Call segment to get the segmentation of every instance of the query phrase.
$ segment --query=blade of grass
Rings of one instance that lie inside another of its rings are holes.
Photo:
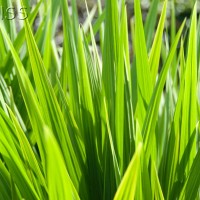
[[[156,122],[156,118],[158,114],[159,103],[166,79],[168,70],[172,61],[174,54],[176,50],[177,45],[181,35],[185,22],[184,22],[180,28],[176,36],[176,38],[171,48],[167,59],[162,70],[157,83],[154,90],[149,107],[148,108],[147,114],[142,131],[142,135],[144,135],[144,148],[147,154],[147,158],[152,151],[152,138],[153,138],[152,134],[154,133],[155,129]]]
[[[61,199],[78,200],[80,199],[76,190],[67,172],[66,166],[64,160],[62,156],[62,153],[57,143],[56,144],[56,140],[48,127],[44,127],[45,137],[46,141],[47,153],[47,175],[49,194],[49,198],[50,200]],[[55,170],[55,162],[56,164],[57,170]]]
[[[158,11],[159,0],[153,0],[151,3],[147,17],[145,21],[145,24],[144,28],[146,39],[147,49],[149,52],[149,48],[150,49],[153,37],[155,25],[156,25],[156,19],[158,14],[157,9]]]
[[[197,59],[196,32],[196,24],[197,20],[196,11],[196,3],[195,5],[191,20],[191,25],[189,37],[189,41],[187,58],[186,63],[185,85],[183,104],[182,106],[183,106],[184,111],[182,115],[181,133],[180,138],[180,155],[179,159],[181,159],[186,146],[196,127],[197,119],[197,99],[196,95],[197,89]],[[187,153],[189,154],[188,157],[189,160],[186,159],[184,162],[189,164],[186,165],[188,166],[185,173],[188,174],[190,168],[192,164],[194,157],[196,153],[196,142],[194,141],[191,145],[191,151]]]
[[[118,189],[115,195],[114,200],[127,199],[134,199],[137,182],[139,173],[140,173],[140,159],[143,147],[141,143],[140,143],[137,148],[135,153],[126,171]]]
[[[166,0],[164,3],[163,8],[160,19],[155,36],[154,41],[152,46],[150,55],[149,60],[149,64],[152,76],[152,81],[153,85],[154,85],[156,81],[156,77],[158,73],[159,64],[160,60],[160,56],[162,43],[163,37],[163,33],[165,21],[167,8],[167,3],[168,1]]]

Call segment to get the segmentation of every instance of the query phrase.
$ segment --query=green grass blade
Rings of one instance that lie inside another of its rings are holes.
[[[154,190],[154,197],[153,199],[163,200],[165,199],[163,193],[162,194],[162,189],[160,184],[158,174],[157,175],[157,170],[154,162],[153,164],[152,162],[151,167],[151,178],[152,190]]]
[[[150,55],[149,60],[149,64],[152,76],[152,81],[153,85],[154,85],[156,81],[156,77],[158,73],[158,69],[160,60],[160,56],[162,43],[163,37],[163,33],[165,21],[167,8],[167,3],[168,1],[166,0],[164,3],[163,8],[160,19],[157,29],[157,31],[155,35],[154,41],[152,46]]]
[[[63,63],[60,76],[61,76],[61,82],[64,92],[66,92],[68,87],[70,94],[70,106],[74,113],[76,118],[80,121],[80,111],[79,107],[80,101],[79,91],[78,76],[78,69],[77,46],[77,42],[75,38],[76,33],[73,32],[73,27],[68,9],[68,5],[66,1],[62,0],[61,2],[62,10],[63,23],[63,27],[64,33],[63,31],[64,43],[62,59]]]
[[[114,198],[115,200],[128,199],[134,199],[136,188],[138,177],[138,176],[140,172],[140,162],[142,150],[142,144],[140,143],[137,148],[135,153],[126,171],[118,189],[116,193]]]
[[[153,37],[155,25],[156,25],[156,19],[158,14],[157,9],[158,11],[159,0],[153,0],[151,3],[147,17],[145,23],[145,27],[144,27],[146,39],[147,49],[149,52],[149,48],[150,49]]]
[[[139,123],[140,129],[143,125],[145,119],[147,106],[149,104],[153,89],[152,80],[148,61],[148,57],[146,44],[144,30],[141,11],[140,2],[141,1],[137,0],[135,1],[134,2],[135,22],[134,31],[134,46],[136,63],[136,67],[134,67],[136,75],[136,81],[137,86],[135,86],[137,93],[137,99],[135,115]]]
[[[39,165],[37,160],[32,149],[28,140],[26,136],[23,132],[20,126],[11,110],[9,109],[10,114],[14,124],[16,131],[17,136],[20,144],[23,156],[25,161],[28,168],[30,167],[32,169],[29,171],[32,171],[37,175],[37,179],[38,177],[40,183],[46,190],[47,192],[47,188],[44,176]],[[32,174],[32,175],[29,176],[35,176]],[[30,175],[31,173],[33,172],[30,172]]]
[[[78,200],[80,199],[76,190],[67,172],[66,166],[64,160],[62,156],[62,153],[57,143],[56,144],[56,140],[50,130],[46,127],[44,129],[46,142],[47,152],[47,177],[48,181],[49,197],[50,200],[61,199]],[[55,171],[55,164],[56,162],[56,167],[57,169]]]
[[[116,101],[115,108],[115,119],[116,143],[116,147],[119,163],[120,171],[122,175],[124,171],[124,137],[122,133],[124,132],[124,97],[125,69],[124,57],[125,47],[125,42],[124,40],[125,36],[126,18],[125,5],[122,5],[122,15],[120,27],[120,29],[121,29],[118,46],[119,44],[118,60],[118,64],[116,68],[116,92],[115,103]]]
[[[135,3],[134,7],[135,15],[135,40],[134,38],[135,45],[136,61],[137,77],[139,90],[141,94],[141,96],[144,102],[144,104],[148,104],[150,100],[152,92],[152,79],[150,75],[150,70],[148,62],[148,56],[146,47],[146,43],[145,38],[143,25],[142,20],[142,16],[141,11],[140,2],[141,1],[137,0],[133,3]]]
[[[196,7],[195,5],[191,20],[191,25],[189,37],[189,41],[187,58],[186,63],[185,82],[185,86],[183,103],[183,107],[184,111],[182,115],[181,133],[180,138],[180,160],[186,147],[196,127],[197,119],[197,98],[196,94],[197,90],[197,55],[196,26],[197,20],[196,11]],[[196,153],[196,142],[194,141],[191,145],[191,151],[187,153],[189,154],[188,156],[184,162],[189,164],[187,164],[186,174],[188,173],[193,161],[194,157]]]
[[[163,90],[167,75],[168,70],[173,59],[174,54],[183,29],[185,23],[183,23],[176,36],[176,38],[172,46],[165,64],[160,75],[153,94],[150,105],[149,105],[146,118],[144,124],[142,131],[142,133],[144,136],[144,142],[145,150],[147,154],[151,154],[152,150],[152,138],[153,138],[152,134],[153,134],[155,130],[156,120],[158,113],[159,104],[161,96]]]
[[[4,163],[0,160],[0,187],[1,191],[0,195],[0,199],[10,200],[12,198],[11,195],[11,190],[10,188],[11,182],[9,173]]]
[[[199,189],[200,183],[200,173],[199,169],[200,161],[200,151],[198,151],[198,153],[196,155],[192,165],[188,176],[183,188],[181,192],[180,198],[178,199],[185,199],[192,200],[196,198],[197,197],[197,193]]]

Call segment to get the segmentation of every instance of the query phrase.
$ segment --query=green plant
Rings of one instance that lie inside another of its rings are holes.
[[[101,5],[101,1],[98,1],[98,17],[93,25],[92,21],[95,10],[87,11],[88,17],[83,25],[79,25],[75,0],[71,1],[72,15],[69,14],[67,1],[63,0],[40,0],[23,23],[18,25],[22,28],[17,32],[15,21],[0,21],[0,68],[1,72],[0,81],[0,199],[114,199],[199,199],[200,171],[200,153],[198,146],[199,128],[198,73],[199,33],[200,21],[197,25],[196,3],[191,17],[188,38],[183,32],[185,20],[176,34],[174,22],[171,26],[171,40],[167,34],[164,38],[167,5],[167,1],[164,2],[157,29],[156,24],[158,0],[153,0],[144,26],[139,0],[134,0],[134,20],[131,21],[133,57],[132,62],[130,56],[129,32],[125,1],[107,0],[103,11]],[[62,12],[63,32],[63,45],[60,56],[55,41],[55,35],[58,17]],[[39,26],[34,33],[31,28],[38,15],[40,20]],[[15,5],[29,5],[29,0],[23,0]],[[94,38],[99,32],[100,44],[98,47]],[[1,1],[6,6],[11,5],[11,0]]]

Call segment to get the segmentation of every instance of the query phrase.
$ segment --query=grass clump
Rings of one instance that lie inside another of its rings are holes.
[[[199,24],[197,17],[195,4],[191,18],[187,21],[191,24],[187,30],[185,20],[176,32],[175,22],[170,24],[171,34],[167,34],[165,26],[168,1],[164,1],[158,25],[156,24],[158,0],[153,0],[146,20],[143,24],[141,9],[139,0],[134,0],[134,19],[128,24],[125,1],[107,0],[104,8],[98,0],[98,16],[92,24],[96,7],[87,12],[88,16],[84,24],[79,25],[75,0],[71,1],[72,14],[70,14],[67,1],[63,0],[40,0],[34,7],[26,20],[18,24],[21,28],[18,33],[15,21],[1,21],[0,26],[0,71],[0,199],[116,199],[188,199],[199,199],[200,171],[200,154],[198,141],[199,137],[199,101],[198,97],[199,69]],[[61,12],[63,27],[63,44],[61,48],[56,46],[55,37],[58,18]],[[38,15],[40,20],[36,32],[32,31],[33,23]],[[30,5],[29,0],[23,0],[15,5]],[[130,46],[129,29],[131,29],[132,42]],[[98,45],[95,38],[98,33],[100,44]],[[5,1],[9,5],[11,1]]]

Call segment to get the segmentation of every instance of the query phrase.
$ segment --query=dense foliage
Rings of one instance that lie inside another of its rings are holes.
[[[41,0],[31,8],[26,20],[0,20],[0,160],[0,200],[35,199],[65,200],[76,199],[109,199],[122,200],[181,199],[192,200],[200,198],[199,192],[200,178],[199,123],[200,110],[198,97],[200,38],[200,19],[198,24],[195,4],[191,18],[184,21],[177,30],[173,1],[171,1],[171,20],[170,27],[166,25],[167,0],[163,4],[161,13],[158,17],[158,8],[159,0],[153,0],[146,19],[143,24],[140,1],[134,0],[134,16],[131,21],[127,20],[126,6],[124,0],[106,0],[105,8],[101,6],[101,1],[89,11],[83,24],[79,24],[76,4],[76,0],[72,0],[70,10],[66,0]],[[57,25],[60,14],[62,15],[63,44],[60,48],[55,41]],[[28,6],[31,2],[27,0],[22,0],[14,3],[18,8]],[[0,0],[1,4],[5,7],[12,5],[11,0]]]

